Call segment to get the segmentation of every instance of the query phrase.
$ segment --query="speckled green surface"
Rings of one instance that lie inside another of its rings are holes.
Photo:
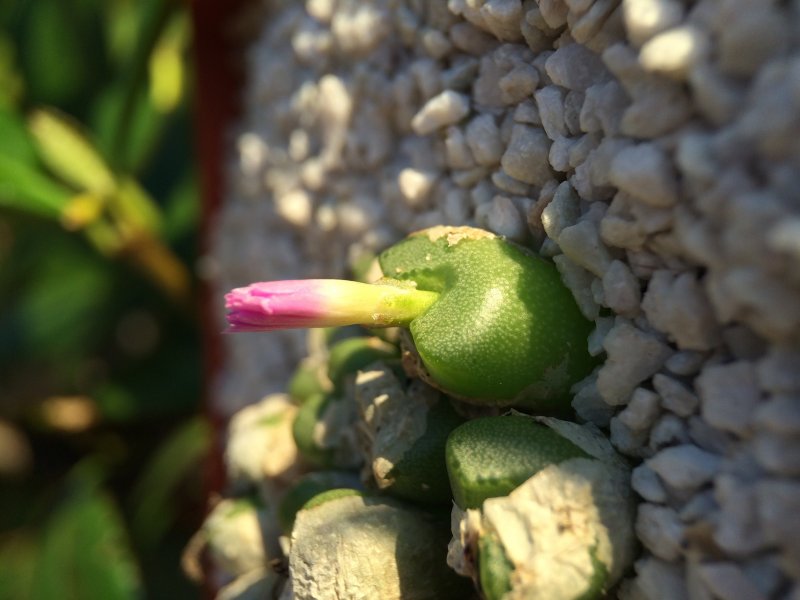
[[[580,313],[570,292],[565,288],[552,264],[501,238],[464,239],[449,245],[446,235],[433,241],[424,233],[411,236],[380,255],[381,268],[387,277],[415,281],[419,289],[439,292],[441,296],[425,313],[413,320],[410,327],[418,353],[431,376],[447,391],[474,401],[499,405],[515,405],[542,411],[556,411],[568,407],[569,387],[590,372],[594,364],[586,348],[591,325]]]

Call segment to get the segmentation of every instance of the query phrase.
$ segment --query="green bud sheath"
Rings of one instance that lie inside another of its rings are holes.
[[[436,227],[416,233],[382,253],[379,261],[385,277],[414,282],[419,290],[438,292],[440,296],[427,310],[411,321],[410,330],[419,356],[432,381],[447,392],[474,403],[523,406],[536,411],[559,411],[569,407],[569,387],[590,373],[596,361],[588,354],[587,340],[593,326],[581,314],[569,290],[564,286],[554,265],[523,248],[485,231],[471,228]]]

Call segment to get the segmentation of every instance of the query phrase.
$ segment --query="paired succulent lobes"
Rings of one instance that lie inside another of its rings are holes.
[[[587,339],[592,326],[581,314],[569,290],[565,288],[552,264],[516,245],[482,230],[465,227],[435,227],[414,234],[382,253],[379,261],[385,277],[414,282],[419,290],[436,292],[440,296],[428,309],[411,321],[410,328],[418,354],[433,383],[445,391],[469,402],[505,406],[512,405],[546,411],[569,407],[569,388],[590,372],[595,363],[587,352]]]

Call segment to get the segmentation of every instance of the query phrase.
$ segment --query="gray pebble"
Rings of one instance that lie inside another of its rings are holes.
[[[628,456],[637,457],[641,458],[649,455],[651,452],[646,446],[648,435],[648,431],[634,431],[617,417],[612,417],[609,424],[610,434],[610,440],[612,444],[619,452]]]
[[[475,56],[483,56],[489,53],[498,46],[498,42],[494,37],[479,29],[469,22],[464,21],[455,24],[450,27],[449,32],[450,39],[455,47],[462,51]]]
[[[712,365],[705,367],[697,379],[695,385],[702,404],[701,412],[704,419],[714,427],[740,435],[746,435],[750,430],[753,413],[760,399],[760,391],[757,384],[754,366],[750,362],[741,361],[724,365]]]
[[[521,0],[487,0],[480,9],[480,12],[483,17],[486,26],[498,39],[508,41],[518,41],[521,39],[520,24],[523,15],[522,10],[522,4]]]
[[[686,444],[663,449],[654,456],[646,461],[647,465],[656,472],[668,487],[678,492],[692,492],[711,481],[718,471],[720,464],[720,457],[704,451],[693,445]]]
[[[621,600],[689,600],[686,585],[683,565],[668,562],[649,556],[634,563],[637,576],[630,586],[620,594]]]
[[[591,283],[594,279],[593,275],[575,263],[564,254],[559,254],[553,257],[553,260],[565,285],[570,289],[577,304],[585,318],[592,320],[597,318],[601,307],[595,303],[591,291]],[[604,394],[603,398],[607,400]]]
[[[598,277],[602,277],[611,265],[612,257],[608,250],[601,240],[597,226],[593,221],[584,220],[563,229],[556,240],[564,253],[573,261]]]
[[[590,355],[594,356],[598,356],[604,352],[603,343],[606,336],[614,324],[614,318],[610,317],[599,317],[595,322],[595,327],[589,336],[588,341],[588,347]],[[598,283],[598,279],[592,282],[592,287],[596,283]]]
[[[612,183],[635,199],[654,207],[669,207],[675,204],[678,198],[677,190],[676,175],[668,157],[662,150],[652,143],[645,143],[624,148],[616,155],[611,163],[610,178]]]
[[[563,46],[555,51],[547,60],[545,69],[553,83],[570,90],[584,91],[591,86],[609,80],[610,76],[603,62],[599,56],[582,45],[577,43]]]
[[[542,18],[551,29],[558,29],[564,26],[567,21],[568,7],[563,0],[539,0],[538,7],[541,14]]]
[[[767,355],[757,363],[757,373],[759,384],[765,389],[774,393],[789,392],[800,392],[800,351],[782,347],[773,347]]]
[[[499,130],[492,115],[488,114],[480,114],[471,120],[466,126],[466,140],[475,160],[479,165],[492,166],[499,164],[504,149]]]
[[[519,103],[514,110],[514,114],[513,117],[515,122],[532,125],[541,125],[541,120],[536,103],[532,100],[526,100]]]
[[[564,120],[568,134],[574,136],[584,133],[580,125],[580,116],[585,99],[585,95],[582,91],[572,90],[566,94],[564,101]]]
[[[697,415],[693,415],[688,419],[689,429],[689,434],[692,441],[701,448],[710,452],[717,454],[725,454],[731,451],[737,445],[734,436],[727,432],[715,428],[710,425],[703,419]]]
[[[499,80],[499,86],[503,94],[504,101],[509,105],[515,105],[529,97],[534,91],[538,85],[539,77],[538,72],[532,66],[525,64],[521,64],[516,66]]]
[[[673,414],[667,413],[661,416],[656,422],[650,431],[649,446],[656,451],[679,444],[685,444],[690,442],[690,438],[688,428],[686,422]]]
[[[518,196],[527,196],[530,192],[530,186],[511,177],[501,170],[497,170],[492,173],[491,178],[492,183],[501,191]]]
[[[524,240],[527,234],[527,228],[519,212],[513,202],[506,196],[497,195],[493,199],[488,210],[486,217],[486,223],[489,230],[495,233],[506,237],[512,240],[520,242]]]
[[[741,481],[731,475],[722,474],[715,478],[714,489],[715,498],[722,511],[714,532],[714,538],[718,546],[733,556],[747,556],[764,549],[767,541],[764,535],[763,529],[759,526],[756,508],[756,486]]]
[[[677,513],[671,508],[654,504],[644,503],[639,506],[635,526],[637,536],[643,544],[654,556],[670,562],[676,561],[681,555],[681,546],[684,534],[684,526],[678,517]]]
[[[604,274],[602,280],[605,304],[616,313],[628,317],[636,316],[640,308],[641,291],[639,281],[633,274],[627,264],[619,260],[613,260]]]
[[[565,94],[563,89],[555,85],[550,85],[536,91],[534,95],[538,108],[543,128],[548,137],[553,141],[558,137],[567,135],[567,131],[564,116],[564,100]]]
[[[501,159],[501,164],[506,173],[514,178],[529,184],[541,186],[554,176],[548,162],[550,142],[543,130],[535,128],[522,124],[515,124],[513,128],[509,145]]]
[[[630,103],[630,99],[616,80],[606,82],[594,85],[587,89],[579,117],[580,129],[587,132],[602,132],[607,136],[619,135],[621,121],[624,111]]]
[[[763,596],[758,589],[746,576],[739,566],[731,562],[713,562],[700,564],[697,568],[698,577],[713,597],[725,600],[761,600]]]
[[[754,413],[754,422],[756,427],[765,431],[779,434],[800,436],[800,394],[776,394],[758,406]]]
[[[562,172],[567,172],[570,168],[570,154],[572,147],[576,142],[576,139],[563,136],[557,136],[554,140],[550,148],[548,160],[555,171]]]
[[[633,469],[631,476],[631,486],[639,495],[647,501],[659,504],[664,504],[667,500],[667,493],[656,473],[646,465],[642,464]]]
[[[707,490],[695,494],[687,501],[679,511],[679,515],[682,521],[686,523],[694,523],[700,521],[710,521],[712,517],[718,513],[719,508],[714,498],[714,494],[713,490]]]
[[[706,359],[706,354],[698,351],[687,350],[674,353],[665,363],[665,368],[676,375],[685,376],[694,375],[699,371]]]
[[[756,459],[763,468],[777,475],[800,477],[800,438],[793,436],[788,436],[772,432],[766,433],[759,432],[753,441],[752,448]]]
[[[756,484],[756,508],[761,526],[769,542],[774,545],[783,546],[793,545],[796,549],[800,549],[800,521],[797,517],[800,506],[800,482],[781,479],[766,479]]]
[[[699,405],[699,400],[695,394],[674,378],[659,373],[654,376],[653,381],[654,388],[660,395],[662,399],[662,406],[666,409],[682,417],[687,417],[693,414]]]
[[[445,148],[447,165],[451,170],[468,169],[475,167],[475,162],[466,141],[465,136],[461,128],[454,126],[448,127],[445,139]]]

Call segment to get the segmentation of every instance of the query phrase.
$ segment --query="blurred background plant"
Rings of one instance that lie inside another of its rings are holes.
[[[193,299],[198,202],[186,99],[192,83],[186,57],[191,34],[186,4],[171,0],[1,0],[0,5],[0,599],[191,598],[198,592],[180,573],[179,556],[200,515],[202,498],[199,463],[208,445],[209,431],[197,414],[201,383],[197,309]]]

